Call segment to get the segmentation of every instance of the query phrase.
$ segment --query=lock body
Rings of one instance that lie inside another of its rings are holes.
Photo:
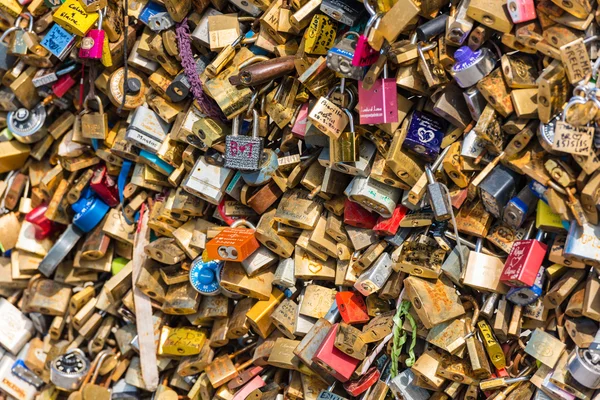
[[[507,258],[500,280],[507,285],[518,287],[530,287],[534,284],[542,263],[546,254],[547,245],[535,239],[530,239],[526,240],[519,240],[514,243],[508,258]]]

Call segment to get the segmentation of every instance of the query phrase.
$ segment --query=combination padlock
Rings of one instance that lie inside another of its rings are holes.
[[[73,349],[53,360],[50,365],[50,380],[58,389],[68,391],[78,390],[84,378],[90,369],[90,362],[85,355],[80,349]]]

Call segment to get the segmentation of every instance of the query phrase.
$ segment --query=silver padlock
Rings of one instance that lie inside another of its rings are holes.
[[[570,355],[567,367],[570,374],[577,382],[586,387],[592,389],[600,389],[600,329],[596,334],[594,339],[589,348],[585,349],[577,348]]]
[[[158,116],[155,112],[145,105],[141,105],[132,114],[131,122],[126,132],[126,139],[131,142],[136,146],[152,153],[156,153],[165,139],[171,128],[171,124],[167,123]]]
[[[351,200],[359,204],[366,209],[377,213],[386,218],[391,216],[402,196],[402,190],[397,188],[386,185],[369,177],[356,176],[348,186],[344,193]]]
[[[362,294],[362,295],[367,296],[380,290],[389,278],[392,272],[392,261],[390,255],[384,251],[378,258],[369,269],[368,269],[361,274],[354,285],[354,288]]]
[[[295,318],[295,328],[294,335],[296,336],[303,337],[311,330],[315,323],[316,319],[299,313],[302,306],[302,303],[304,299],[305,288],[303,288],[301,293],[298,298],[298,305]]]
[[[175,26],[175,22],[170,15],[166,12],[161,12],[150,16],[148,21],[148,25],[151,30],[155,32],[160,32]]]
[[[389,382],[389,387],[393,394],[399,398],[406,400],[426,400],[430,398],[430,393],[426,390],[412,383],[416,380],[415,374],[408,368],[400,373]]]
[[[485,149],[485,141],[476,134],[474,130],[470,130],[465,136],[462,142],[461,151],[461,156],[474,159],[478,157],[482,154]]]
[[[85,376],[90,368],[90,362],[85,355],[80,349],[76,348],[71,350],[51,361],[50,368],[50,381],[59,389],[67,391],[73,391],[79,388]]]
[[[274,253],[264,246],[261,246],[249,256],[241,262],[244,269],[247,275],[251,277],[255,275],[273,265],[279,260],[279,257]]]
[[[352,61],[354,56],[354,51],[359,37],[358,33],[350,31],[345,33],[339,41],[332,48],[327,51],[327,67],[332,70],[342,75],[347,78],[358,80],[362,80],[365,73],[365,68],[352,65]]]
[[[3,40],[11,33],[20,28],[13,26],[6,30],[0,37],[0,70],[10,70],[17,60],[16,56],[8,54],[8,45]]]
[[[460,46],[467,38],[474,25],[474,20],[467,15],[467,11],[471,0],[462,0],[458,5],[454,15],[447,19],[446,40],[454,46]]]
[[[2,322],[0,325],[0,345],[11,353],[16,354],[18,353],[34,334],[34,327],[32,321],[22,313],[19,309],[3,298],[0,298],[0,315],[2,315]]]
[[[594,266],[595,267],[600,267],[600,226],[592,225],[586,222],[585,221],[581,227],[573,221],[570,225],[570,227],[565,244],[563,255],[568,258],[572,258]]]
[[[204,12],[199,22],[194,30],[190,36],[192,42],[197,46],[201,46],[208,48],[210,47],[210,41],[208,25],[208,18],[211,16],[223,15],[221,12],[209,6]]]
[[[23,380],[11,371],[13,366],[18,358],[10,354],[5,354],[0,363],[0,391],[8,394],[9,398],[15,398],[19,400],[33,400],[38,391],[36,387]],[[24,358],[25,354],[22,355]]]
[[[47,115],[44,105],[40,103],[31,110],[24,108],[20,108],[15,111],[9,112],[7,116],[7,122],[8,128],[13,134],[16,140],[22,143],[29,144],[37,142],[43,138],[48,131],[44,125]]]
[[[246,171],[255,171],[259,169],[262,158],[263,150],[263,138],[259,138],[258,124],[254,124],[251,137],[247,136],[239,136],[241,125],[241,116],[234,117],[232,125],[232,134],[226,137],[225,160],[225,167],[228,168]]]
[[[273,285],[277,285],[286,288],[290,288],[296,286],[296,279],[294,271],[295,267],[295,263],[293,258],[281,259],[275,272],[273,281]]]
[[[202,156],[196,162],[192,169],[181,185],[186,191],[207,201],[212,204],[218,205],[223,198],[225,190],[233,177],[234,171],[228,168],[207,164]]]

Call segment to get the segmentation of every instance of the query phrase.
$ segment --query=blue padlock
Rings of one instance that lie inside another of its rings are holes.
[[[539,270],[535,281],[533,285],[529,287],[514,287],[510,289],[506,296],[507,300],[515,304],[523,306],[531,304],[535,302],[541,296],[542,292],[542,288],[544,281],[544,276],[545,268],[542,266]]]
[[[426,162],[434,162],[440,154],[441,143],[445,133],[446,123],[442,120],[424,112],[414,111],[410,121],[403,147],[423,157]]]
[[[169,175],[176,169],[161,159],[155,154],[149,152],[145,150],[140,150],[139,156],[146,159],[150,164],[153,168],[165,175]]]
[[[213,260],[206,262],[202,261],[202,257],[198,257],[192,264],[189,274],[189,279],[192,286],[195,290],[204,295],[217,295],[220,291],[220,274],[223,266],[223,262],[218,260]]]
[[[167,10],[166,7],[153,1],[149,1],[146,6],[142,11],[139,16],[139,20],[143,22],[143,23],[148,26],[150,17],[159,13],[165,12],[166,14]]]
[[[110,207],[94,194],[88,186],[82,193],[81,198],[71,206],[75,214],[72,221],[75,226],[85,233],[89,232],[97,226],[108,212]]]

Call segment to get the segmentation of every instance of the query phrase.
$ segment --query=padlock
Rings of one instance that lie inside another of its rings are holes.
[[[97,23],[98,29],[92,29],[87,32],[86,36],[82,39],[80,48],[79,53],[79,58],[101,59],[103,54],[103,47],[105,39],[105,33],[102,29],[102,25],[103,21],[104,13],[103,11],[98,11],[99,15]]]
[[[396,188],[388,186],[370,178],[365,178],[361,176],[356,176],[345,191],[349,199],[358,203],[367,210],[376,212],[384,217],[390,217],[395,209],[400,199],[400,190]]]
[[[408,125],[406,136],[404,140],[404,146],[420,156],[425,160],[433,163],[440,153],[441,142],[444,135],[445,125],[442,121],[428,114],[417,111],[414,111]],[[391,148],[395,147],[392,144]]]
[[[530,287],[534,285],[537,276],[546,253],[547,245],[541,242],[544,234],[544,230],[539,230],[534,240],[530,239],[520,240],[515,242],[507,259],[500,279],[504,284],[515,287]]]
[[[141,106],[136,108],[130,124],[127,129],[125,138],[136,146],[152,153],[156,153],[170,130],[171,125],[165,122],[153,111],[146,106]]]
[[[8,112],[7,121],[8,128],[11,132],[16,140],[22,143],[29,144],[40,141],[47,133],[47,129],[44,125],[47,115],[46,109],[41,102],[31,109],[24,108],[20,108],[15,111]]]
[[[497,218],[503,217],[504,213],[505,207],[508,202],[516,193],[515,189],[519,182],[519,176],[511,170],[500,164],[492,170],[479,185],[479,191],[483,204],[487,211]]]
[[[344,111],[330,100],[329,99],[335,91],[337,87],[333,87],[326,96],[319,98],[317,102],[309,112],[308,119],[314,126],[327,135],[334,139],[338,139],[346,127],[349,122],[348,118]]]
[[[534,210],[534,206],[537,200],[537,199],[527,184],[516,196],[509,200],[504,209],[503,217],[503,221],[510,226],[514,228],[518,228],[523,224],[525,220]]]
[[[98,16],[94,13],[87,13],[79,3],[75,1],[68,1],[62,4],[53,14],[53,18],[56,23],[60,25],[69,32],[83,37],[91,28],[98,18]]]
[[[18,17],[15,23],[16,30],[13,32],[9,50],[8,49],[8,54],[14,56],[22,56],[27,54],[29,49],[27,48],[33,43],[30,41],[34,40],[33,25],[33,16],[29,13],[25,13],[22,15],[27,16],[28,20],[28,26],[27,31],[23,28],[19,27],[23,17],[21,16]]]
[[[360,137],[356,135],[354,125],[354,120],[352,115],[348,109],[342,110],[347,114],[349,123],[349,132],[344,131],[337,139],[330,137],[329,140],[329,151],[330,161],[332,164],[345,163],[353,163],[359,161],[359,149]]]
[[[475,250],[469,253],[469,257],[466,266],[464,274],[463,283],[468,286],[474,287],[480,290],[484,290],[503,294],[507,293],[509,289],[504,283],[500,281],[504,266],[503,262],[499,258],[488,255],[482,253],[483,240],[478,238]],[[485,274],[480,273],[482,266],[485,266]]]
[[[360,66],[354,66],[353,61],[355,54],[355,50],[357,47],[358,34],[355,32],[346,32],[332,48],[327,51],[327,67],[341,74],[347,78],[361,80],[364,75],[364,69]],[[350,37],[354,35],[354,39]]]
[[[254,171],[259,169],[263,151],[263,139],[259,137],[258,126],[252,128],[252,138],[239,136],[240,124],[240,120],[237,116],[233,121],[232,134],[226,137],[225,164],[225,168],[238,169],[246,171]]]

